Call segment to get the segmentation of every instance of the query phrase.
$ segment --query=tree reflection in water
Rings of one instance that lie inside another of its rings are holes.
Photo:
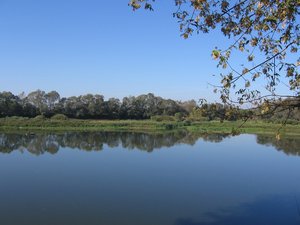
[[[103,149],[103,145],[107,145],[112,148],[120,146],[127,149],[137,149],[142,151],[151,152],[156,149],[159,149],[163,147],[171,147],[178,144],[194,145],[199,138],[205,141],[216,143],[220,142],[230,135],[224,134],[206,134],[192,133],[185,131],[177,131],[179,132],[155,133],[116,132],[77,132],[55,133],[38,133],[33,135],[27,133],[23,134],[17,133],[4,133],[0,134],[0,152],[5,153],[9,153],[15,150],[27,151],[36,155],[40,155],[46,152],[53,154],[57,153],[60,148],[74,148],[87,151],[99,151]],[[300,155],[300,138],[292,137],[286,137],[279,141],[273,136],[261,135],[257,135],[256,138],[258,144],[269,145],[274,146],[277,150],[285,152],[287,154]]]
[[[146,133],[124,132],[78,132],[56,133],[46,133],[30,134],[4,133],[0,134],[0,152],[5,153],[9,153],[15,150],[27,151],[36,155],[40,155],[46,152],[53,154],[57,153],[60,148],[75,148],[87,151],[99,151],[103,149],[103,145],[107,145],[111,148],[121,146],[127,149],[137,149],[143,151],[151,152],[156,149],[159,149],[163,147],[171,147],[177,144],[183,144],[194,145],[199,138],[201,138],[205,141],[214,142],[220,142],[229,135],[223,134],[213,134],[209,135],[192,133],[184,131],[179,132],[157,133]]]
[[[258,144],[259,144],[276,147],[275,148],[279,151],[283,151],[284,153],[288,155],[292,155],[299,156],[300,154],[300,137],[296,136],[289,136],[285,137],[280,140],[277,140],[274,136],[266,135],[257,135],[256,139]]]

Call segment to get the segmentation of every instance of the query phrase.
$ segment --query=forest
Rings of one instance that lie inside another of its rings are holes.
[[[133,119],[137,120],[152,119],[157,121],[168,120],[172,120],[181,121],[185,120],[198,121],[224,120],[233,121],[247,118],[253,119],[257,119],[257,114],[260,114],[260,119],[282,122],[287,119],[296,123],[300,120],[300,116],[299,109],[295,109],[289,113],[287,118],[287,111],[278,109],[266,114],[257,113],[260,109],[242,109],[236,106],[217,103],[207,103],[205,100],[200,103],[195,100],[182,101],[178,101],[170,99],[165,99],[151,93],[142,95],[125,97],[121,100],[117,98],[110,98],[106,101],[103,95],[97,94],[89,94],[77,96],[65,97],[61,97],[57,91],[46,92],[41,90],[37,90],[26,95],[23,93],[19,95],[15,95],[10,92],[0,92],[0,118],[15,116],[33,118],[39,116],[47,118],[54,117],[61,117],[79,119],[89,119],[120,120]]]

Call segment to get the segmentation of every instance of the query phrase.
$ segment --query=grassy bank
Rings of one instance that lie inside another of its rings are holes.
[[[0,130],[4,131],[15,130],[26,130],[62,131],[141,131],[155,131],[178,130],[183,129],[195,132],[204,133],[231,133],[237,131],[241,133],[259,133],[261,134],[266,133],[275,134],[280,129],[281,133],[285,133],[291,135],[300,135],[300,124],[293,124],[295,125],[288,124],[282,128],[282,124],[269,123],[261,121],[250,121],[246,123],[240,128],[239,127],[242,123],[242,121],[236,121],[232,122],[226,121],[222,123],[218,121],[189,122],[163,121],[160,122],[151,120],[90,120],[68,119],[63,120],[40,118],[8,117],[10,118],[0,118]]]
[[[284,126],[279,123],[270,123],[262,121],[249,121],[244,124],[243,125],[243,121],[236,121],[232,122],[228,121],[221,123],[218,121],[211,121],[207,122],[202,122],[193,124],[188,130],[203,133],[207,132],[208,133],[212,132],[213,133],[239,133],[262,134],[277,134],[279,131],[281,134],[294,135],[300,135],[300,124],[287,124]]]

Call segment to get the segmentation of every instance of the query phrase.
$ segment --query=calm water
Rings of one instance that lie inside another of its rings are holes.
[[[242,135],[233,137],[227,137],[223,135],[209,135],[203,136],[182,132],[165,134],[107,133],[72,133],[50,134],[0,134],[0,224],[8,225],[157,225],[278,225],[300,224],[300,138],[289,138],[277,141],[271,136]]]

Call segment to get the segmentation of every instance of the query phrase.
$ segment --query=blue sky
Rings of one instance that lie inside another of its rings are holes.
[[[116,97],[120,98],[131,95],[137,95],[150,92],[163,97],[181,100],[206,98],[210,101],[218,101],[218,96],[212,93],[212,88],[208,83],[219,84],[218,76],[211,76],[221,72],[216,66],[210,55],[212,49],[216,46],[232,43],[216,33],[196,35],[186,41],[180,37],[177,21],[171,16],[175,9],[172,1],[158,1],[155,5],[155,12],[148,12],[141,10],[134,12],[127,6],[128,0],[105,1],[93,0],[0,0],[0,91],[11,91],[16,94],[23,91],[28,92],[38,89],[47,91],[56,90],[63,96],[79,95],[89,93],[99,93],[107,97]]]

